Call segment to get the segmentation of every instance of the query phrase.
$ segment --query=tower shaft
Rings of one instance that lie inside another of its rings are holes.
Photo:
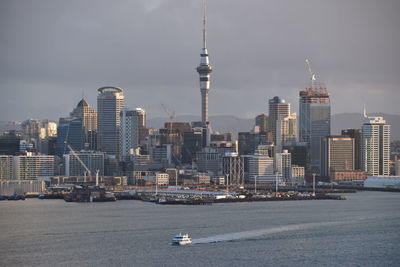
[[[201,54],[200,53],[201,59],[200,64],[197,68],[197,72],[199,73],[200,83],[201,98],[202,122],[204,125],[208,124],[208,94],[210,87],[210,73],[212,72],[212,68],[209,63],[208,52],[206,46],[206,9],[204,4],[203,27],[203,46]]]

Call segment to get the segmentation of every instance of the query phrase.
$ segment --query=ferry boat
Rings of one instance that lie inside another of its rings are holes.
[[[172,245],[185,245],[190,244],[192,243],[191,236],[190,238],[189,234],[177,234],[172,240]]]

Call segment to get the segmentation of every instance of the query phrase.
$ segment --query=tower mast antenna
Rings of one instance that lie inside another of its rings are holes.
[[[204,0],[203,3],[203,9],[204,7],[203,16],[203,48],[206,48],[206,36],[207,38],[206,33],[206,0]]]

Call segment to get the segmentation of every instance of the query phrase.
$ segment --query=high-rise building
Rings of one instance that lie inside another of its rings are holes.
[[[123,159],[130,155],[130,151],[139,147],[140,143],[140,137],[141,129],[145,127],[145,113],[144,109],[138,108],[134,110],[128,110],[127,108],[123,108],[120,113],[120,117],[119,144],[119,149],[120,157]]]
[[[269,129],[272,133],[273,138],[273,142],[276,142],[276,128],[277,122],[280,118],[281,115],[285,116],[285,117],[290,115],[290,104],[285,102],[285,100],[280,98],[276,96],[269,100]]]
[[[287,116],[283,115],[282,114],[276,123],[276,144],[277,152],[283,151],[282,150],[282,143],[285,142],[296,142],[297,140],[297,116],[295,112]]]
[[[291,182],[292,172],[291,153],[288,152],[288,150],[284,150],[280,153],[276,153],[275,159],[276,163],[276,170],[285,182]]]
[[[267,115],[263,114],[259,114],[261,115],[256,116],[255,121],[255,125],[259,127],[259,131],[262,132],[267,132],[269,130],[268,119],[269,119]]]
[[[266,145],[271,143],[269,142],[268,141],[268,135],[264,132],[260,132],[256,133],[252,132],[239,132],[238,135],[238,151],[240,155],[245,155],[254,154],[255,151],[259,145]]]
[[[60,118],[59,123],[57,130],[56,153],[62,159],[62,155],[69,153],[68,145],[72,147],[73,150],[78,151],[82,150],[84,147],[84,142],[85,138],[82,120],[78,118]]]
[[[208,51],[206,47],[206,11],[204,5],[203,28],[203,46],[201,54],[201,59],[200,64],[197,68],[197,72],[199,73],[200,79],[201,101],[201,109],[202,113],[201,114],[203,126],[207,125],[209,121],[208,112],[208,94],[210,87],[210,75],[212,71],[212,67],[209,63]]]
[[[202,130],[197,128],[198,129],[194,129],[190,132],[184,132],[183,135],[182,159],[182,163],[192,163],[192,160],[196,158],[196,153],[199,151],[203,148],[203,132]]]
[[[98,109],[97,128],[98,126],[98,142],[99,150],[106,153],[114,155],[118,155],[119,147],[119,137],[120,115],[121,110],[124,106],[124,97],[122,88],[107,86],[109,87],[102,87],[98,89],[97,103]]]
[[[309,164],[307,159],[309,158],[309,148],[307,143],[305,142],[284,142],[282,146],[284,150],[288,150],[289,153],[291,153],[291,160],[293,165],[297,165],[305,168],[306,169],[308,168],[308,164]]]
[[[362,133],[361,129],[346,129],[341,132],[343,136],[347,136],[354,139],[354,169],[356,170],[360,170],[362,169],[361,162],[361,149],[362,137]]]
[[[73,117],[81,119],[85,136],[85,140],[84,143],[86,148],[92,150],[97,150],[97,139],[95,138],[97,135],[97,112],[94,108],[90,107],[86,100],[83,97],[80,101],[70,114],[70,117]]]
[[[300,90],[299,117],[299,138],[301,142],[307,142],[310,149],[310,169],[307,171],[320,175],[321,155],[321,139],[330,135],[331,113],[330,100],[329,95],[324,84],[315,82],[312,78],[311,85],[304,90]]]
[[[344,136],[329,136],[322,139],[321,154],[321,175],[326,177],[330,176],[332,171],[350,171],[354,170],[354,139],[350,137]]]
[[[97,130],[97,112],[94,108],[90,107],[86,100],[83,97],[80,101],[70,114],[70,117],[74,117],[82,119],[83,126],[85,131],[88,131]]]
[[[20,151],[21,135],[17,133],[14,131],[4,133],[0,134],[0,155],[15,155],[19,153]]]
[[[390,175],[390,127],[382,117],[368,117],[364,112],[364,119],[362,127],[362,159],[361,161],[363,169],[368,176],[386,175],[384,176]]]

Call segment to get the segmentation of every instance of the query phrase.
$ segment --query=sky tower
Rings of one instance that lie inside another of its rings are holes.
[[[200,79],[201,101],[202,117],[202,121],[203,125],[207,125],[209,121],[208,114],[208,94],[210,87],[210,73],[212,72],[212,68],[209,63],[208,52],[206,46],[206,5],[204,0],[203,28],[203,46],[201,54],[201,59],[200,64],[197,68],[197,72],[199,73]]]

